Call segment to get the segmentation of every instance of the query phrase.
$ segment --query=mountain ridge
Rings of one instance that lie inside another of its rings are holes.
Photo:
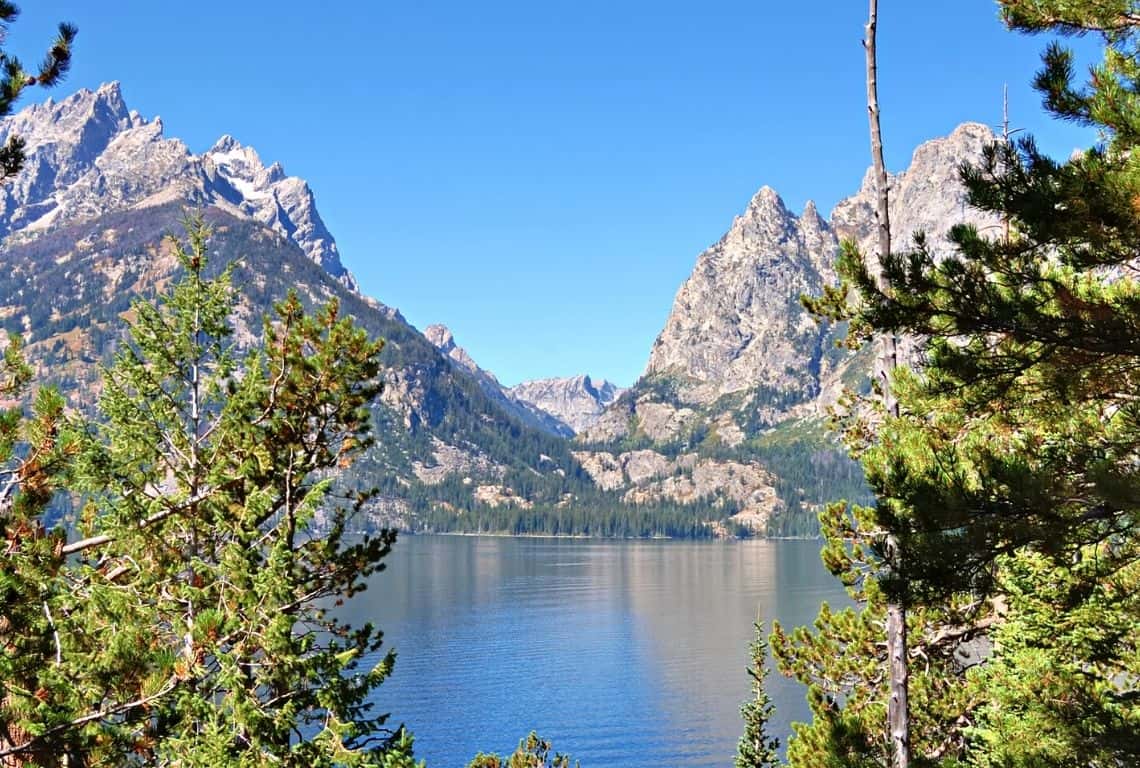
[[[504,386],[465,352],[444,325],[417,331],[393,308],[360,294],[319,214],[309,185],[226,134],[199,156],[177,139],[164,137],[161,119],[147,120],[126,106],[117,82],[25,109],[0,123],[0,140],[15,132],[28,139],[29,165],[0,194],[0,233],[9,269],[0,276],[0,329],[25,335],[34,366],[71,396],[98,391],[98,365],[121,343],[123,318],[130,316],[129,297],[151,297],[176,271],[164,234],[174,231],[187,205],[204,213],[215,228],[211,247],[220,264],[233,263],[241,300],[233,318],[240,344],[253,344],[272,302],[294,289],[308,307],[335,298],[370,334],[388,339],[383,358],[385,390],[372,412],[380,440],[361,463],[357,479],[373,478],[382,491],[371,520],[417,530],[528,531],[614,535],[728,535],[744,530],[793,536],[814,531],[814,505],[838,495],[855,499],[864,487],[855,467],[823,434],[819,418],[843,386],[864,386],[866,360],[833,349],[838,330],[818,326],[799,306],[799,294],[817,291],[828,280],[840,236],[866,241],[874,228],[867,184],[823,219],[813,202],[793,214],[773,188],[762,187],[719,240],[699,255],[650,354],[643,377],[628,391],[584,375]],[[969,123],[950,136],[919,146],[909,168],[893,176],[900,234],[917,225],[933,230],[961,216],[961,191],[955,187],[957,162],[973,157],[990,134]]]
[[[635,456],[638,462],[674,462],[680,456],[760,459],[777,477],[782,504],[755,508],[748,523],[790,535],[806,530],[814,517],[814,506],[835,497],[852,498],[866,492],[844,452],[827,437],[823,420],[844,389],[868,390],[872,351],[849,352],[835,346],[845,329],[816,322],[799,302],[802,295],[817,295],[836,279],[833,265],[841,239],[853,239],[867,255],[874,253],[876,220],[874,184],[869,170],[856,193],[838,202],[826,220],[810,200],[799,215],[792,212],[773,188],[762,185],[718,240],[698,255],[693,270],[677,291],[670,314],[652,346],[641,378],[575,439],[584,449],[575,455],[600,484],[629,493],[639,485],[634,476],[619,469]],[[997,220],[967,208],[958,175],[960,163],[980,160],[985,145],[997,139],[991,129],[979,123],[963,123],[947,136],[926,141],[914,150],[908,168],[890,175],[892,228],[895,243],[905,247],[917,231],[927,231],[934,250],[950,248],[946,236],[951,225],[965,221],[984,229],[998,225]],[[756,474],[759,489],[772,483]],[[714,484],[709,493],[725,492]]]
[[[301,178],[287,176],[279,162],[266,169],[254,152],[226,136],[200,156],[193,154],[182,140],[165,137],[161,117],[148,120],[126,106],[119,83],[115,80],[92,91],[85,88],[63,99],[29,106],[0,123],[0,141],[15,133],[27,141],[25,171],[0,190],[0,240],[16,233],[28,237],[51,227],[92,219],[113,209],[154,207],[178,199],[195,206],[211,205],[234,208],[239,216],[254,218],[300,247],[311,259],[355,292],[358,284],[341,263],[336,244],[317,211],[312,191]],[[245,161],[238,167],[226,161],[239,155]]]

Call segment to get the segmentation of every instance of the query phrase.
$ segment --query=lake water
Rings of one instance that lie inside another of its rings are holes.
[[[811,623],[822,600],[844,604],[843,588],[821,566],[817,541],[753,541],[725,542],[629,541],[404,535],[370,589],[348,604],[354,619],[376,621],[399,654],[394,674],[380,689],[379,703],[416,735],[416,752],[432,768],[461,768],[478,750],[508,752],[532,729],[589,768],[661,766],[730,766],[741,729],[738,706],[749,694],[747,650],[757,612],[790,626]],[[792,721],[807,719],[803,688],[773,672],[767,687],[778,708],[772,731],[785,740]]]

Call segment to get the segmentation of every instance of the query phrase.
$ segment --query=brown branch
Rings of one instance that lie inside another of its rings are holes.
[[[0,758],[6,757],[28,751],[36,743],[59,732],[128,711],[132,709],[145,706],[171,692],[177,687],[178,681],[177,677],[172,677],[163,688],[154,694],[131,701],[103,710],[99,710],[53,727],[36,736],[31,738],[20,744],[0,749]]]
[[[195,495],[183,502],[156,513],[138,523],[138,529],[142,530],[183,511],[201,502],[211,495],[213,489],[208,489]],[[64,555],[68,555],[112,542],[115,537],[109,534],[103,534],[83,539],[64,546],[60,552]]]

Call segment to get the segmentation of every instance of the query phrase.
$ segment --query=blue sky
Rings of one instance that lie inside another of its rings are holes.
[[[28,2],[8,41],[12,51],[36,58],[55,21],[67,19],[81,27],[73,73],[53,97],[111,80],[121,80],[128,105],[149,117],[161,114],[167,132],[200,153],[227,132],[311,183],[322,215],[366,293],[399,308],[416,327],[444,321],[478,362],[510,385],[524,379],[587,373],[628,385],[639,375],[680,285],[701,250],[716,241],[761,185],[774,186],[794,211],[813,198],[824,212],[856,189],[869,162],[861,40],[866,4],[857,0],[818,0],[814,3],[714,0],[696,3],[632,0],[438,2],[387,0],[296,4],[286,0],[62,2]],[[926,0],[880,4],[880,89],[888,166],[902,169],[916,145],[967,120],[1000,123],[1002,84],[1008,83],[1013,124],[1033,131],[1048,150],[1063,155],[1092,139],[1088,133],[1049,121],[1028,85],[1046,40],[1015,35],[1002,29],[991,0]]]

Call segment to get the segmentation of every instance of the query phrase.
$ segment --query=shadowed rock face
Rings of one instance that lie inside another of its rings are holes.
[[[433,324],[424,329],[423,334],[455,367],[473,377],[487,396],[528,426],[562,437],[568,437],[574,434],[574,429],[557,416],[533,405],[524,399],[516,397],[511,390],[504,387],[493,373],[481,368],[464,348],[457,345],[450,329],[441,324]]]
[[[32,237],[49,228],[95,219],[109,212],[162,205],[174,201],[213,206],[256,221],[300,247],[309,258],[354,291],[357,284],[341,263],[336,244],[317,212],[311,188],[301,179],[287,176],[279,163],[265,168],[255,151],[226,135],[202,156],[194,155],[181,140],[164,138],[161,118],[150,120],[127,108],[118,83],[108,83],[93,92],[85,89],[57,103],[50,101],[29,107],[0,122],[0,142],[15,134],[27,141],[27,162],[24,172],[0,190],[0,236]]]

